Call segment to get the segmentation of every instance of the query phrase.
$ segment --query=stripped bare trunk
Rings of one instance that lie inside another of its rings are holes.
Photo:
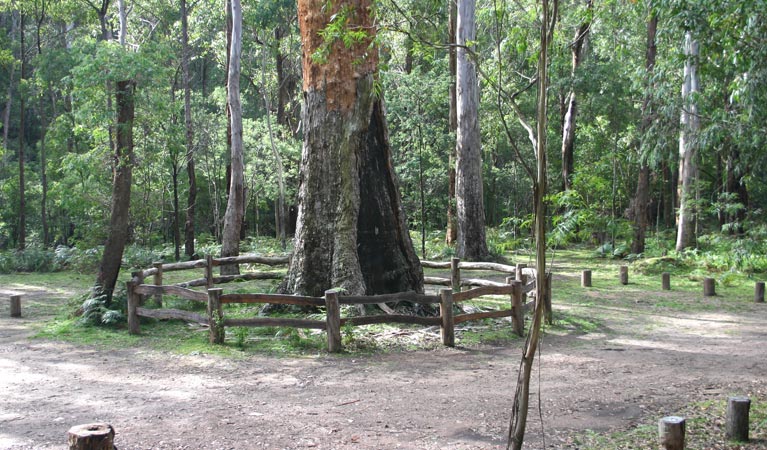
[[[228,201],[224,221],[221,256],[223,257],[239,255],[240,234],[244,215],[244,171],[243,146],[242,109],[240,99],[240,60],[242,44],[242,12],[240,0],[231,0],[232,31],[227,88],[227,99],[230,118],[231,134],[231,166]],[[236,274],[240,272],[238,265],[221,266],[221,274]]]
[[[456,206],[458,230],[456,253],[458,257],[466,260],[483,261],[489,257],[486,241],[480,134],[478,111],[479,103],[479,87],[476,64],[466,47],[474,44],[476,33],[475,16],[476,0],[458,0],[457,31],[457,42],[456,103],[457,107],[456,172]]]
[[[698,171],[695,159],[698,142],[700,123],[695,96],[699,91],[699,82],[697,69],[699,54],[699,43],[693,39],[691,32],[687,31],[685,35],[684,52],[685,56],[684,71],[684,79],[682,93],[683,98],[679,144],[679,210],[678,214],[676,250],[681,251],[695,244],[695,208],[696,190],[695,186],[698,176]]]
[[[423,273],[409,236],[393,166],[382,100],[375,91],[378,58],[376,49],[370,49],[374,31],[370,0],[341,1],[327,9],[325,0],[298,0],[298,13],[303,45],[304,96],[303,119],[304,141],[301,158],[298,215],[294,253],[288,275],[286,291],[321,297],[327,288],[339,288],[354,294],[372,294],[413,290],[423,292]],[[331,17],[341,10],[350,10],[347,26],[367,30],[369,35],[364,41],[347,48],[339,41],[325,43],[318,32],[326,27]],[[311,56],[322,46],[330,46],[325,64],[315,61]]]
[[[571,189],[572,178],[574,171],[574,154],[576,131],[577,101],[575,88],[572,85],[565,101],[566,107],[563,122],[563,132],[561,152],[562,162],[562,189],[567,190]],[[571,79],[574,79],[577,70],[583,59],[591,25],[591,13],[593,6],[593,0],[586,0],[587,14],[586,20],[583,21],[576,31],[571,47],[572,60],[571,71]]]
[[[631,246],[632,253],[637,254],[644,252],[646,232],[648,227],[650,194],[650,169],[646,155],[642,155],[643,150],[640,144],[640,165],[634,204],[634,234]],[[656,14],[652,13],[652,4],[650,0],[649,7],[651,16],[647,24],[647,43],[645,67],[647,84],[645,96],[642,107],[642,121],[640,127],[640,138],[643,142],[649,137],[648,132],[653,120],[654,114],[651,106],[652,92],[651,80],[656,58],[656,35],[658,19]]]
[[[25,95],[19,95],[20,107],[19,130],[18,169],[19,167],[19,189],[18,232],[17,245],[19,250],[24,250],[26,246],[26,216],[25,161]],[[23,11],[20,16],[20,58],[21,62],[20,77],[20,86],[24,83],[26,66],[25,47],[25,16]]]

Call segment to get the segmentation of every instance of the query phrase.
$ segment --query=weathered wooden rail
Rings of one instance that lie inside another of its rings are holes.
[[[140,317],[183,320],[209,326],[210,343],[224,343],[225,327],[238,326],[243,327],[288,327],[327,330],[329,352],[342,351],[340,327],[387,323],[395,323],[440,326],[443,345],[455,346],[455,325],[472,320],[510,317],[514,331],[521,337],[524,333],[524,313],[534,308],[535,301],[526,302],[527,296],[535,291],[535,271],[522,265],[510,266],[492,263],[462,263],[456,258],[446,263],[423,261],[423,267],[451,268],[451,279],[431,277],[424,279],[427,284],[447,285],[453,287],[439,290],[439,295],[420,294],[413,292],[367,296],[344,296],[333,290],[326,291],[324,297],[312,297],[277,294],[225,294],[216,284],[238,280],[264,279],[271,278],[273,273],[260,272],[226,277],[213,277],[212,268],[224,264],[263,264],[273,266],[288,263],[288,258],[271,258],[248,256],[215,259],[209,256],[202,260],[169,264],[155,263],[151,269],[134,272],[131,280],[127,283],[129,332],[137,335],[140,331]],[[268,304],[324,307],[326,314],[325,320],[257,317],[251,318],[225,318],[223,304]],[[404,302],[439,305],[440,316],[428,317],[398,314],[387,314],[341,318],[340,305],[384,304],[393,302]],[[508,309],[455,314],[454,305],[488,295],[509,295]],[[174,309],[150,309],[142,306],[145,298],[152,295],[160,306],[164,295],[173,295],[187,300],[206,304],[206,314]],[[172,285],[162,285],[162,274],[170,270],[202,269],[206,272],[203,278]],[[506,278],[506,283],[477,279],[460,280],[460,269],[473,270],[491,270],[516,276]],[[550,294],[543,299],[546,310],[550,312]],[[207,286],[206,292],[189,288],[194,286]],[[145,284],[144,280],[152,275],[154,284]],[[461,287],[469,285],[478,286],[461,292]]]

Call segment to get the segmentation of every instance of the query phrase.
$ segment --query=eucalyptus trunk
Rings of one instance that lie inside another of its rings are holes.
[[[375,39],[370,0],[340,1],[328,9],[326,0],[298,0],[298,14],[303,46],[303,91],[304,105],[302,115],[304,138],[300,168],[297,224],[294,249],[286,284],[286,291],[321,297],[326,289],[339,288],[351,294],[373,294],[413,290],[423,292],[423,273],[409,236],[393,165],[382,98],[376,90],[377,78],[378,50],[370,45]],[[369,36],[347,48],[342,41],[325,42],[319,34],[328,24],[332,16],[349,12],[347,27],[367,30]],[[320,48],[327,49],[325,62],[311,57]]]
[[[571,189],[572,178],[574,171],[574,155],[576,132],[577,102],[577,94],[574,86],[572,86],[566,98],[566,108],[563,120],[563,132],[561,152],[562,162],[562,174],[563,190],[567,190]],[[586,4],[588,11],[588,19],[582,22],[576,31],[571,47],[572,62],[571,69],[571,80],[575,78],[576,72],[582,62],[584,55],[591,25],[590,15],[593,7],[593,0],[586,0]]]
[[[136,83],[130,79],[116,82],[115,102],[117,109],[117,117],[113,167],[113,184],[111,201],[109,231],[98,273],[96,283],[96,291],[107,296],[107,302],[110,304],[120,268],[123,252],[129,236],[129,216],[132,179],[132,169],[135,164],[133,150],[133,125],[135,108],[134,99]]]
[[[682,106],[679,145],[679,208],[678,213],[676,250],[681,251],[695,244],[695,214],[696,184],[698,177],[698,169],[695,159],[698,146],[700,123],[695,96],[699,91],[698,67],[699,45],[697,41],[693,39],[691,31],[687,31],[685,35],[684,52],[685,57],[684,68],[684,78],[682,90]]]
[[[633,204],[634,232],[631,248],[632,253],[638,254],[645,251],[645,241],[649,218],[650,186],[650,169],[646,155],[642,155],[643,150],[640,144],[640,165],[635,196]],[[652,94],[652,76],[656,59],[657,50],[656,45],[656,36],[658,20],[657,15],[652,12],[652,1],[647,3],[651,12],[651,16],[647,24],[647,43],[645,67],[647,84],[645,96],[642,107],[642,121],[640,127],[640,137],[643,143],[649,138],[648,133],[654,117],[654,113],[651,106]]]
[[[24,82],[25,78],[26,63],[25,48],[25,15],[21,12],[20,19],[20,58],[21,62],[20,77],[20,90],[19,143],[18,151],[19,189],[19,201],[17,239],[17,246],[19,250],[24,250],[26,246],[26,210],[25,157],[25,93],[21,92],[21,86]]]
[[[457,64],[457,50],[456,46],[457,28],[457,0],[448,0],[449,16],[448,41],[449,47],[449,66],[450,74],[449,97],[449,123],[450,131],[455,134],[457,130],[456,78]],[[448,195],[447,218],[446,241],[446,245],[454,245],[457,241],[457,235],[458,229],[455,208],[456,198],[455,194],[456,176],[456,150],[455,146],[451,150],[448,165]]]
[[[457,121],[456,155],[456,206],[458,230],[456,253],[458,257],[466,260],[483,261],[489,257],[486,241],[480,134],[478,115],[479,99],[479,87],[476,64],[469,48],[474,42],[476,38],[475,10],[476,6],[475,0],[458,0],[457,17],[457,46],[456,99]]]
[[[191,85],[189,65],[190,59],[190,53],[188,31],[188,14],[186,0],[180,0],[180,10],[182,29],[182,81],[184,93],[184,109],[186,156],[186,168],[188,180],[188,190],[185,222],[184,226],[185,246],[185,253],[191,260],[195,257],[195,214],[197,190],[194,148],[194,133],[191,109]]]
[[[244,171],[242,109],[240,99],[240,66],[242,42],[242,13],[240,0],[231,0],[232,29],[227,88],[227,100],[230,119],[231,135],[231,155],[230,162],[231,168],[229,184],[229,193],[223,228],[221,257],[226,257],[239,255],[240,234],[244,215]],[[221,274],[235,274],[239,273],[238,265],[221,266]]]

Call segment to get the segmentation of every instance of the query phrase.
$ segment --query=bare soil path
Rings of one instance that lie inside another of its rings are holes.
[[[505,448],[505,437],[522,340],[503,346],[430,350],[370,355],[322,355],[310,358],[279,358],[260,356],[232,359],[211,355],[179,355],[133,348],[114,351],[31,338],[30,324],[45,316],[33,313],[22,319],[9,319],[7,292],[0,292],[0,449],[66,449],[66,432],[72,425],[101,421],[111,423],[117,432],[116,445],[121,449],[300,449],[476,449]],[[545,434],[546,448],[579,448],[572,436],[587,429],[600,431],[625,429],[638,423],[655,423],[661,414],[671,414],[690,402],[724,397],[740,392],[767,398],[767,307],[753,304],[734,314],[656,314],[638,304],[638,308],[608,308],[590,333],[564,330],[546,334],[534,377],[534,396],[541,398],[542,427],[538,410],[531,411],[527,435],[532,448],[540,448]],[[59,292],[24,290],[27,303],[63,301]],[[588,307],[569,306],[571,313],[589,315]],[[747,448],[767,448],[766,442],[758,440]]]

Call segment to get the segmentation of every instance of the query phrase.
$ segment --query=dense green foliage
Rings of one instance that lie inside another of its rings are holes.
[[[550,169],[550,245],[557,247],[586,242],[605,254],[626,256],[631,234],[631,209],[640,162],[647,162],[652,169],[650,204],[652,230],[647,254],[672,250],[681,95],[683,31],[690,29],[701,43],[701,91],[697,99],[702,123],[697,160],[699,171],[696,202],[698,243],[689,255],[707,258],[716,269],[764,270],[764,221],[760,218],[767,203],[765,185],[767,102],[766,5],[749,0],[689,2],[680,0],[636,1],[596,0],[592,9],[575,0],[561,2],[552,46],[548,140]],[[109,83],[128,77],[138,82],[134,131],[136,158],[130,225],[133,248],[156,248],[142,260],[129,252],[124,259],[128,267],[158,258],[172,259],[173,227],[183,227],[187,183],[179,13],[178,5],[150,0],[128,0],[127,46],[123,48],[113,40],[102,40],[98,13],[88,1],[0,1],[0,110],[8,113],[8,122],[0,124],[7,139],[0,151],[0,252],[17,248],[20,223],[19,148],[23,131],[24,145],[27,248],[23,253],[0,255],[0,270],[52,270],[64,266],[92,270],[108,231],[114,113]],[[380,86],[387,103],[389,131],[406,210],[412,229],[440,230],[445,228],[448,199],[448,159],[456,138],[449,128],[448,1],[380,0],[377,4],[381,64]],[[527,132],[518,121],[534,117],[536,92],[532,84],[537,58],[537,2],[478,2],[476,58],[480,65],[482,91],[480,117],[484,158],[485,206],[492,250],[499,253],[529,246],[533,154]],[[268,0],[244,5],[243,92],[247,198],[245,236],[273,235],[277,185],[266,114],[271,120],[274,142],[286,168],[287,204],[296,205],[301,139],[300,119],[301,52],[293,1]],[[198,193],[195,222],[198,255],[219,243],[227,192],[226,79],[226,13],[220,2],[196,1],[188,13],[191,50],[192,112]],[[573,190],[560,192],[559,153],[566,95],[572,87],[579,95]],[[646,21],[652,12],[659,18],[657,63],[650,80],[644,66]],[[586,20],[591,23],[583,64],[572,75],[570,47],[574,30]],[[653,125],[641,135],[642,101],[649,94]],[[108,3],[107,28],[117,28],[117,5]],[[21,131],[20,99],[25,99],[24,127]],[[174,210],[174,191],[182,203]],[[22,14],[25,46],[21,49]]]

